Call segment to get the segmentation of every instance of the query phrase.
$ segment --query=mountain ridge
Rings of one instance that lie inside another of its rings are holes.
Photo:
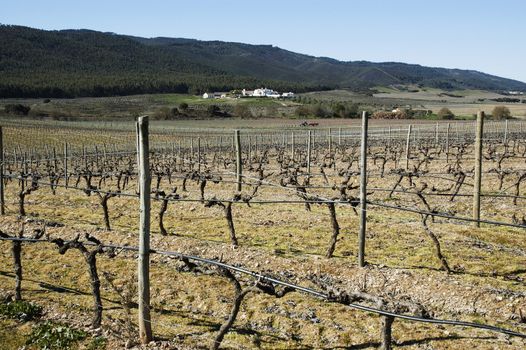
[[[3,78],[0,82],[0,97],[59,97],[104,96],[160,92],[199,93],[212,90],[221,91],[267,85],[279,90],[307,91],[342,88],[365,92],[376,86],[403,85],[418,85],[448,90],[461,89],[477,89],[493,91],[526,91],[526,83],[496,76],[473,70],[451,69],[396,62],[342,61],[327,57],[318,57],[294,52],[271,45],[255,45],[243,43],[162,37],[147,38],[97,31],[89,29],[71,29],[51,31],[11,25],[0,25],[0,68]]]

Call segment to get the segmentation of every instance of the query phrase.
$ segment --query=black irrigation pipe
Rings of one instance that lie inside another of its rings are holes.
[[[35,181],[37,184],[45,186],[51,186],[77,190],[79,191],[104,194],[110,194],[119,197],[124,197],[139,198],[139,195],[131,193],[107,191],[96,189],[88,189],[84,187],[79,187],[68,185],[68,186],[61,184],[56,184],[40,181]],[[316,204],[330,203],[339,204],[350,204],[350,201],[328,200],[259,200],[250,200],[248,204],[303,204],[307,203]],[[204,201],[200,199],[182,198],[177,199],[175,198],[168,198],[158,197],[151,194],[150,199],[159,201],[166,200],[173,202],[194,202],[203,203],[212,200],[216,200],[220,202],[236,204],[247,204],[247,202],[241,201],[235,201],[227,199],[205,199]],[[25,178],[13,176],[12,179],[26,180]],[[293,188],[280,186],[281,188],[293,190]],[[243,183],[249,185],[251,184]]]
[[[333,299],[328,294],[306,287],[287,282],[271,277],[237,266],[230,265],[219,261],[172,251],[166,251],[154,249],[150,249],[149,253],[175,257],[182,259],[186,259],[191,260],[205,264],[223,268],[253,277],[257,279],[286,287],[292,288],[297,291],[314,296],[332,303]],[[384,316],[388,316],[416,322],[437,324],[458,326],[482,329],[505,334],[522,338],[526,338],[526,334],[503,328],[489,325],[462,321],[442,319],[426,318],[395,313],[380,309],[366,306],[354,303],[344,304],[358,310],[373,313]],[[49,240],[11,237],[0,237],[0,240],[7,241],[18,241],[32,243],[44,242],[51,243]],[[116,245],[111,244],[107,245],[103,244],[102,247],[138,252],[139,248],[135,247]],[[92,242],[85,242],[82,244],[97,246],[97,244]]]
[[[137,173],[133,172],[134,173],[120,172],[96,172],[98,171],[91,172],[87,172],[81,170],[77,172],[71,171],[70,173],[68,170],[68,178],[73,178],[86,175],[90,175],[93,177],[103,177],[107,178],[127,175],[131,176],[129,177],[137,176]],[[41,173],[29,171],[23,175],[16,175],[16,171],[13,172],[9,171],[6,173],[4,173],[4,177],[12,177],[16,176],[21,177],[28,177],[30,178],[36,175],[42,178],[47,178],[51,176],[56,176],[54,177],[63,179],[66,175],[62,172],[58,172],[53,174],[47,173]]]
[[[372,205],[414,213],[432,216],[461,221],[471,222],[475,222],[493,225],[510,227],[526,229],[526,225],[514,224],[482,219],[478,220],[464,217],[459,217],[442,213],[436,212],[430,212],[404,207],[377,202],[371,201],[367,201],[368,204]]]
[[[295,201],[291,200],[275,201],[263,201],[251,200],[250,203],[258,204],[287,203],[302,203],[319,204],[323,203],[346,204],[350,203],[347,201],[329,200],[323,199],[321,200],[301,200]],[[115,192],[96,189],[89,189],[90,192],[105,194],[110,194],[118,196],[139,198],[139,194],[134,194],[122,192]],[[88,191],[88,189],[69,185],[56,184],[40,181],[35,181],[40,185],[74,189],[81,191]],[[252,186],[257,185],[261,186],[276,187],[286,189],[295,190],[295,187],[290,187],[278,185],[270,183],[255,183],[243,182],[244,185]],[[511,198],[526,199],[526,196],[518,196],[506,194],[481,194],[482,197]],[[168,201],[195,202],[202,202],[202,199],[190,199],[186,198],[174,199],[172,198]],[[426,193],[423,195],[438,196],[451,196],[451,193]],[[330,186],[299,186],[306,188],[322,188],[333,189],[338,187]],[[9,178],[21,180],[30,180],[26,178],[14,175],[12,176],[4,175],[5,178]],[[391,189],[373,188],[369,189],[373,191],[391,192]],[[409,194],[418,194],[413,192],[400,190],[394,190],[394,192]],[[472,194],[458,194],[455,196],[464,197],[472,197]],[[241,201],[220,200],[222,202],[245,203]],[[238,183],[234,181],[219,180],[219,182],[230,183]],[[151,196],[152,199],[158,200],[162,200],[165,198],[159,198],[155,196]],[[183,179],[186,177],[173,177],[176,178]],[[250,177],[243,175],[243,177],[251,178]],[[313,194],[309,194],[308,195],[313,196]]]
[[[456,179],[452,179],[444,177],[431,175],[423,174],[417,176],[420,177],[425,177],[429,178],[436,179],[453,182],[458,182],[458,180]],[[462,184],[462,186],[468,186],[473,187],[474,185],[465,181]]]
[[[413,173],[409,172],[407,173],[416,177],[420,177],[424,176],[429,177],[435,177],[432,175],[455,175],[450,173],[444,172],[417,172]],[[309,172],[311,173],[304,172],[296,174],[299,176],[307,176],[312,177],[316,176],[335,177],[342,177],[338,174],[328,174]],[[382,173],[378,171],[372,171],[367,173],[368,176],[378,175],[391,176],[398,176],[402,174],[394,172],[386,172]],[[185,163],[196,165],[201,165],[205,167],[209,165],[205,163],[201,163],[182,158]],[[511,175],[518,174],[526,171],[526,169],[506,169],[510,171],[508,174]],[[236,175],[232,172],[221,172],[219,173],[212,173],[211,175],[225,176],[228,175]],[[498,173],[491,171],[484,171],[481,173],[488,175],[493,175],[497,176]],[[277,168],[270,168],[264,170],[271,171],[280,171],[283,169]],[[113,174],[111,173],[101,173],[95,175],[101,176],[105,176]],[[449,179],[440,177],[435,178],[454,181],[457,181],[453,179]],[[13,163],[9,161],[4,161],[4,164]],[[472,174],[473,172],[466,171],[465,174]],[[132,152],[129,154],[136,154],[136,152]],[[135,172],[130,175],[137,175]],[[26,161],[25,163],[29,163],[31,161]],[[56,158],[59,160],[64,158]],[[19,161],[16,163],[24,163]],[[36,162],[34,159],[32,162]]]
[[[446,181],[452,181],[457,182],[457,180],[453,178],[448,178],[436,175],[456,175],[450,173],[428,172],[412,173],[410,172],[402,174],[398,173],[388,173],[384,173],[384,178],[391,176],[399,176],[403,175],[408,176],[410,175],[417,178],[422,177],[426,177],[440,179]],[[113,172],[84,172],[81,170],[78,172],[68,172],[68,178],[86,175],[91,175],[97,177],[109,177],[123,175],[138,176],[135,171],[127,173]],[[337,174],[330,174],[301,172],[296,174],[299,177],[319,177],[323,176],[328,178],[333,177],[343,177],[343,175]],[[197,175],[224,176],[236,176],[235,172],[217,172],[210,173],[205,170]],[[170,175],[162,173],[163,177],[169,177],[173,179],[191,179],[181,175]],[[383,175],[379,172],[371,171],[373,172],[367,172],[367,177],[377,177]],[[334,186],[326,185],[324,186],[308,186],[305,188],[331,188]],[[175,174],[192,174],[191,169],[186,172],[178,172]],[[493,175],[498,175],[497,173],[487,171],[482,174]],[[514,171],[508,175],[518,174],[520,172],[525,172],[525,170]],[[251,175],[241,174],[242,177],[252,178],[258,180]],[[282,169],[264,169],[267,171],[279,171]],[[17,175],[8,174],[4,174],[4,177],[12,177]],[[463,182],[463,185],[473,186],[473,184]],[[33,176],[32,172],[28,172],[26,176]],[[63,177],[63,174],[57,173],[55,176]],[[152,172],[152,178],[156,176],[155,172]],[[42,174],[42,177],[47,177],[50,175]],[[226,182],[226,180],[219,180],[219,182]],[[473,174],[470,172],[465,172],[465,174]],[[207,165],[202,163],[201,165],[205,166]],[[251,183],[243,183],[249,185]],[[357,177],[360,174],[356,173]]]
[[[467,197],[473,197],[473,194],[469,194],[461,193],[457,194],[451,193],[443,193],[437,192],[435,193],[422,193],[422,195],[427,196],[446,196]],[[505,198],[511,198],[526,199],[526,196],[519,196],[508,194],[480,194],[481,197]],[[366,189],[371,191],[390,192],[394,192],[408,194],[418,195],[418,193],[409,191],[400,190],[396,190],[381,188],[368,188]]]
[[[304,186],[300,185],[301,186],[282,186],[280,187],[293,189],[299,187],[307,189],[329,189],[338,190],[340,186],[338,185],[325,185],[313,186],[315,185]],[[481,194],[481,197],[509,198],[526,199],[526,196],[520,196],[509,194]],[[454,195],[458,197],[473,197],[473,194],[465,194],[443,193],[438,192],[434,193],[422,193],[423,195],[428,196],[452,196]],[[366,188],[372,191],[389,192],[393,191],[394,192],[410,194],[418,194],[415,192],[400,190],[395,190],[383,188],[376,188]],[[253,183],[243,182],[243,184],[250,185],[258,185],[257,183]],[[270,184],[260,184],[260,186],[275,186]],[[222,180],[219,182],[228,182],[223,180]],[[457,181],[453,179],[449,179],[452,181]],[[469,183],[465,185],[470,185]]]
[[[122,192],[106,191],[98,189],[88,189],[84,187],[79,187],[71,185],[58,184],[58,183],[55,184],[48,182],[38,180],[36,181],[32,180],[32,175],[25,177],[17,175],[9,175],[5,174],[3,178],[8,178],[20,180],[24,180],[30,182],[34,182],[40,185],[45,186],[50,186],[78,190],[86,192],[87,191],[96,193],[107,194],[126,197],[139,197],[139,194],[134,194]],[[242,185],[253,186],[257,185],[264,186],[270,186],[272,185],[244,182],[243,181]],[[238,181],[221,180],[217,180],[218,182],[234,184]],[[181,177],[171,177],[178,179],[186,179],[191,180],[193,179],[185,177],[179,176]],[[213,183],[216,180],[210,179],[209,181]],[[62,179],[63,177],[58,176],[57,179]],[[152,196],[152,199],[156,199],[156,196]],[[49,176],[42,176],[43,179]],[[68,178],[74,177],[76,176],[68,176]],[[97,173],[96,176],[100,176]]]
[[[77,154],[72,154],[66,157],[46,158],[40,158],[28,159],[30,156],[23,160],[23,154],[21,157],[19,154],[19,158],[15,163],[14,159],[8,160],[4,160],[3,164],[10,164],[41,163],[55,161],[62,161],[65,159],[71,160],[75,159],[81,161],[85,159],[91,157],[96,158],[98,157],[102,159],[107,158],[118,155],[127,155],[136,154],[136,151],[118,151],[116,152],[106,152],[106,154],[102,153],[86,153],[85,155],[81,154],[75,155]],[[7,153],[5,153],[5,156],[11,156]],[[61,149],[57,151],[63,151]]]
[[[4,160],[4,164],[26,164],[41,163],[58,161],[62,161],[65,159],[77,161],[83,161],[89,158],[99,158],[103,160],[111,157],[125,155],[135,155],[137,151],[130,151],[126,152],[118,152],[106,153],[106,157],[103,153],[91,154],[86,154],[85,156],[81,154],[77,155],[71,155],[67,157],[47,158],[22,159],[22,155],[16,162],[14,159],[8,159]],[[447,159],[439,158],[433,158],[428,160],[429,162],[438,161],[443,161]],[[516,157],[508,157],[508,159],[526,159],[526,157],[518,156]],[[461,158],[462,161],[475,160],[474,158]],[[151,152],[152,155],[163,155],[163,153],[159,152]],[[414,161],[421,160],[426,160],[419,158],[409,158]],[[387,162],[394,162],[394,160],[388,158]],[[450,160],[453,164],[455,160],[453,157]],[[370,154],[369,156],[374,156],[374,154]]]
[[[4,178],[8,178],[37,183],[38,184],[44,186],[50,186],[64,188],[69,189],[73,189],[85,192],[107,194],[125,197],[130,197],[139,198],[139,195],[130,193],[122,192],[107,191],[96,189],[90,189],[78,187],[70,185],[46,182],[39,180],[35,181],[30,178],[26,178],[18,176],[8,176],[4,175]],[[151,197],[154,198],[154,196]]]

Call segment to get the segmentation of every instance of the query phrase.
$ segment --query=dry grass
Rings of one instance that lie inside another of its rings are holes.
[[[439,237],[444,253],[455,273],[449,275],[439,270],[440,264],[433,254],[433,246],[422,228],[419,215],[370,206],[368,213],[367,254],[368,267],[363,269],[356,267],[358,218],[349,206],[338,206],[337,215],[341,231],[334,258],[323,258],[331,231],[327,206],[314,204],[308,213],[302,204],[270,204],[235,205],[233,215],[240,245],[235,251],[229,245],[227,224],[220,208],[206,208],[199,202],[171,202],[165,217],[165,226],[171,235],[161,236],[156,224],[160,202],[154,201],[152,211],[152,247],[224,260],[256,271],[276,273],[282,278],[319,289],[312,281],[313,277],[333,280],[346,290],[361,290],[386,297],[409,299],[420,303],[436,317],[451,318],[499,325],[526,333],[526,325],[517,323],[518,309],[526,310],[526,245],[524,230],[484,225],[480,228],[439,218],[429,226]],[[227,349],[292,349],[374,348],[379,345],[380,317],[292,292],[281,299],[252,293],[245,301],[232,331],[227,334],[223,346]],[[226,279],[216,276],[177,272],[178,260],[154,255],[151,270],[154,332],[159,341],[167,341],[182,349],[207,348],[229,311],[234,291]],[[47,319],[64,320],[85,329],[89,324],[92,301],[86,264],[77,250],[60,257],[54,246],[46,244],[25,244],[23,250],[24,282],[23,297],[45,306]],[[103,230],[102,211],[95,196],[88,197],[81,191],[59,188],[54,196],[48,187],[42,187],[27,197],[26,209],[30,216],[64,223],[66,227],[48,229],[52,237],[73,237],[80,232],[89,232],[106,243],[137,245],[138,200],[125,197],[112,198],[108,201],[113,232]],[[518,338],[504,338],[489,332],[460,328],[396,321],[393,333],[399,347],[406,349],[501,349],[523,349],[526,343]],[[136,309],[132,307],[130,319],[122,297],[102,278],[104,304],[103,333],[110,340],[108,348],[122,348],[136,327]],[[114,283],[125,291],[132,289],[136,265],[135,254],[123,252],[116,258],[99,257],[98,270],[115,276]],[[513,214],[519,217],[526,214],[523,198],[514,206],[511,199],[484,198],[482,218],[510,222]],[[4,292],[12,291],[14,284],[9,242],[0,242],[0,289]],[[0,223],[0,229],[10,233],[18,231],[16,183],[7,185],[7,214]],[[431,206],[444,210],[454,210],[458,216],[470,216],[471,197],[458,197],[452,204],[444,197],[428,197]],[[28,326],[0,320],[0,342],[10,334],[16,334],[9,347],[16,348],[28,333]],[[414,196],[397,193],[393,201],[386,192],[375,192],[369,199],[424,208]],[[273,187],[261,187],[257,199],[297,199],[293,192]],[[230,198],[234,192],[234,184],[208,183],[206,197]],[[395,180],[394,176],[370,178],[369,187],[391,188]],[[484,178],[483,192],[495,192],[496,178],[489,175]],[[198,185],[188,181],[188,192],[177,192],[191,198],[197,198]],[[331,189],[318,189],[318,195],[330,198],[338,194]],[[504,162],[505,167],[523,168],[519,161],[511,160]],[[424,181],[444,187],[445,183],[423,178],[414,180],[419,184]],[[97,130],[83,135],[88,140],[99,140]],[[431,164],[430,171],[443,171],[444,164]],[[311,185],[324,185],[320,177],[313,177]],[[175,186],[163,180],[161,189]],[[512,177],[506,179],[504,187],[511,186]],[[113,185],[110,180],[104,188],[111,189]],[[371,163],[370,171],[379,170]],[[486,163],[484,171],[493,165]]]
[[[358,217],[348,207],[338,207],[337,213],[342,232],[334,259],[323,258],[330,234],[328,210],[325,206],[314,205],[311,212],[306,212],[302,204],[234,206],[234,218],[241,247],[234,252],[229,246],[227,226],[220,209],[203,207],[200,203],[171,203],[164,224],[173,235],[167,237],[159,236],[154,215],[152,247],[223,259],[259,271],[289,271],[301,284],[310,285],[309,276],[333,276],[349,289],[364,288],[371,293],[408,298],[421,303],[436,316],[498,324],[525,332],[526,328],[509,319],[525,306],[525,262],[526,243],[522,230],[484,226],[479,229],[438,219],[431,227],[439,236],[448,262],[458,273],[446,275],[433,255],[431,243],[420,226],[418,217],[412,214],[371,207],[368,217],[367,270],[356,268]],[[249,295],[234,328],[225,338],[224,349],[252,348],[277,349],[301,348],[377,347],[379,339],[379,318],[294,293],[278,300],[262,295]],[[233,291],[226,279],[177,272],[175,260],[154,256],[152,266],[152,294],[154,330],[159,338],[172,341],[182,348],[206,348],[229,310]],[[51,245],[24,245],[23,258],[25,273],[23,296],[46,307],[46,318],[69,320],[84,327],[89,324],[91,303],[87,268],[78,252],[72,251],[61,257]],[[80,191],[58,189],[56,197],[46,187],[28,196],[27,211],[42,218],[66,223],[66,228],[49,230],[52,236],[71,237],[77,232],[87,231],[106,242],[135,245],[138,217],[137,200],[125,198],[110,199],[113,233],[102,230],[102,212],[95,198],[86,196]],[[515,338],[507,342],[493,333],[397,321],[394,328],[394,337],[405,350],[429,347],[440,349],[476,348],[481,349],[507,348],[522,349],[525,343]],[[118,339],[126,327],[126,311],[120,304],[121,298],[103,280],[103,293],[106,310],[103,323],[112,344],[123,344],[126,339]],[[115,274],[117,284],[124,285],[133,278],[134,255],[123,253],[115,259],[99,258],[99,270]],[[484,200],[484,215],[508,221],[512,211],[524,215],[524,206],[511,206],[511,200]],[[3,291],[9,291],[13,283],[9,245],[3,242],[0,257],[3,274],[0,278]],[[7,186],[8,215],[2,222],[2,230],[16,231],[14,184]],[[207,196],[213,193],[224,199],[233,193],[232,186],[208,184]],[[262,190],[259,198],[290,198],[289,194],[271,188]],[[469,199],[459,199],[453,206],[463,215],[470,210]],[[57,293],[41,282],[56,286],[65,286],[77,291]],[[375,179],[370,185],[388,187],[384,179]],[[432,198],[432,205],[446,206],[444,199]],[[197,193],[196,183],[189,183],[189,194]],[[373,195],[376,200],[387,200],[384,192]],[[153,213],[157,213],[159,204],[154,202]],[[135,308],[131,320],[135,323]],[[18,334],[23,338],[23,328]]]

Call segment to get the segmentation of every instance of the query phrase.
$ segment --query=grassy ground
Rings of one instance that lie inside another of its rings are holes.
[[[209,106],[215,105],[232,113],[236,105],[245,106],[251,110],[255,118],[264,115],[268,117],[281,118],[285,115],[292,116],[298,103],[288,100],[277,100],[270,98],[249,98],[235,99],[231,98],[219,99],[204,99],[200,96],[177,94],[156,94],[152,95],[140,95],[116,97],[61,99],[53,99],[49,102],[45,103],[43,99],[0,99],[0,110],[5,104],[20,103],[31,107],[31,117],[44,113],[58,119],[76,119],[80,118],[87,119],[93,118],[109,120],[128,119],[144,114],[155,115],[161,108],[177,108],[183,103],[189,104],[189,108],[205,109]]]
[[[336,209],[341,231],[334,258],[323,258],[330,235],[330,220],[326,206],[314,206],[309,213],[302,204],[235,206],[233,214],[240,245],[236,250],[231,249],[228,238],[228,228],[220,208],[205,208],[201,203],[182,202],[170,204],[164,223],[171,235],[165,237],[158,233],[155,214],[152,219],[152,247],[215,258],[262,272],[272,271],[282,278],[318,289],[313,280],[329,280],[348,290],[360,290],[390,298],[401,298],[420,303],[436,317],[451,318],[494,324],[526,332],[526,325],[518,323],[519,309],[526,311],[526,243],[523,230],[485,226],[477,229],[469,225],[438,219],[429,226],[438,235],[444,253],[455,273],[446,275],[433,253],[433,246],[423,230],[416,215],[371,206],[368,212],[367,257],[368,267],[363,269],[356,267],[358,218],[350,208],[342,206]],[[374,348],[379,345],[380,319],[372,315],[296,293],[292,293],[280,299],[253,293],[245,300],[233,330],[225,338],[224,349],[292,349]],[[162,341],[170,342],[179,348],[207,348],[230,309],[234,289],[223,277],[177,272],[178,260],[154,255],[151,268],[154,331],[161,347]],[[86,265],[77,250],[61,256],[52,245],[26,245],[23,250],[24,280],[24,297],[45,307],[45,319],[69,322],[81,329],[88,329],[92,302]],[[95,196],[88,197],[80,191],[58,189],[56,196],[44,187],[28,196],[26,209],[31,216],[64,223],[66,227],[49,229],[50,237],[73,237],[76,233],[89,232],[107,243],[137,245],[138,202],[123,197],[110,199],[110,212],[113,232],[102,230],[102,212]],[[104,256],[99,257],[99,271],[110,274],[121,291],[117,294],[106,279],[101,280],[105,310],[102,335],[108,339],[108,348],[119,348],[136,334],[136,309],[124,307],[128,301],[135,301],[134,284],[135,254],[122,252],[114,260]],[[408,349],[523,349],[526,344],[517,338],[507,338],[483,331],[396,321],[393,332],[397,348]],[[482,217],[509,222],[512,214],[525,215],[523,199],[513,206],[510,199],[484,199]],[[0,284],[4,293],[12,291],[13,281],[9,243],[2,242],[0,250]],[[7,215],[0,224],[0,230],[17,233],[19,226],[16,217],[16,184],[7,185]],[[13,349],[25,341],[31,325],[2,320],[0,335],[16,334],[10,345]],[[442,197],[431,197],[430,204],[444,209],[454,209],[459,216],[469,216],[471,205],[469,197],[450,203]],[[209,183],[206,197],[228,198],[234,192],[233,185]],[[290,192],[270,187],[260,189],[258,199],[291,199]],[[369,186],[388,188],[396,178],[373,178]],[[396,195],[406,206],[419,207],[418,201],[407,195]],[[494,178],[486,177],[482,191],[491,192],[495,187]],[[186,195],[196,199],[197,185],[189,181]],[[370,196],[372,200],[391,201],[385,193],[377,192]],[[317,194],[330,197],[335,194],[332,190],[318,190]],[[152,213],[159,211],[159,203],[153,201]],[[318,176],[312,183],[323,185]],[[35,226],[31,224],[25,229],[30,233]],[[162,189],[174,186],[162,182]]]

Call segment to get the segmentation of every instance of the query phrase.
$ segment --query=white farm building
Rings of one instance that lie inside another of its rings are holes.
[[[260,89],[250,90],[243,89],[241,92],[243,97],[260,97],[281,98],[279,97],[287,98],[291,98],[295,95],[294,94],[293,92],[288,92],[281,94],[278,92],[271,89],[265,88],[258,88]]]
[[[205,99],[217,99],[224,98],[228,95],[227,94],[226,92],[220,92],[208,93],[209,92],[205,93],[201,96]]]

